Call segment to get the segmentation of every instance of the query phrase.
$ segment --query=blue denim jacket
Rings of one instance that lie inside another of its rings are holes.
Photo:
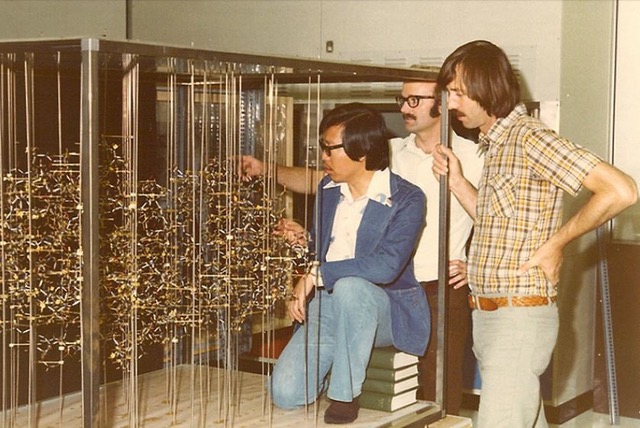
[[[428,344],[430,331],[430,310],[424,291],[415,277],[413,266],[413,254],[419,237],[424,226],[426,203],[424,193],[416,186],[393,173],[390,175],[391,205],[380,203],[370,200],[366,208],[357,234],[355,258],[338,261],[326,262],[325,258],[329,245],[334,216],[340,197],[339,187],[324,188],[330,179],[326,177],[320,182],[317,193],[318,197],[310,245],[313,250],[316,238],[314,231],[318,231],[320,270],[325,288],[330,291],[338,279],[348,276],[359,276],[384,288],[390,298],[393,342],[397,349],[416,355],[423,355]],[[314,226],[320,218],[320,228]]]

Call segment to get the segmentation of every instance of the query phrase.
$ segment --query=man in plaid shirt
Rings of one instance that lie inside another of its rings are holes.
[[[449,96],[448,106],[467,129],[480,129],[480,143],[486,146],[485,163],[477,191],[462,175],[459,161],[451,150],[439,146],[433,168],[437,175],[449,174],[450,190],[474,219],[474,233],[468,258],[468,275],[473,324],[474,352],[479,364],[482,386],[478,423],[481,428],[546,426],[540,392],[539,377],[549,364],[558,333],[557,287],[564,248],[570,241],[595,228],[637,201],[637,187],[631,178],[589,151],[561,137],[541,122],[529,116],[520,100],[519,84],[505,53],[498,47],[487,41],[474,41],[459,47],[445,61],[438,77],[439,86],[447,89]],[[583,186],[594,194],[566,223],[562,224],[562,200],[564,192],[576,196]]]

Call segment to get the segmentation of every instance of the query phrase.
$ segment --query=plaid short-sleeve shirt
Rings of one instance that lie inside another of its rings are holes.
[[[602,160],[597,156],[561,137],[538,120],[528,116],[524,104],[519,104],[507,117],[498,119],[487,134],[481,134],[481,143],[488,145],[483,172],[479,185],[474,236],[470,249],[468,267],[469,283],[474,294],[502,294],[556,296],[557,292],[539,267],[533,268],[523,275],[518,275],[518,269],[562,224],[562,198],[565,191],[575,196],[581,188],[584,177]]]

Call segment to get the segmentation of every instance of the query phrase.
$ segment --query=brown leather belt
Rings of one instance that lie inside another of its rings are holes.
[[[521,307],[544,306],[556,302],[556,297],[530,296],[493,297],[491,298],[474,295],[468,295],[469,305],[471,309],[479,309],[485,311],[493,311],[501,307],[509,306],[516,307]]]

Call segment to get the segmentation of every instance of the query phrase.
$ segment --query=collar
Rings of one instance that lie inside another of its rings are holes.
[[[508,129],[518,120],[523,116],[527,116],[527,110],[524,103],[519,103],[514,108],[506,117],[497,119],[497,120],[491,127],[486,134],[480,133],[479,138],[482,147],[489,146],[493,146],[497,147],[504,143],[505,138],[501,138]]]
[[[406,146],[407,150],[412,153],[420,156],[427,157],[431,157],[431,154],[427,154],[423,149],[417,146],[416,141],[416,134],[411,133],[408,139]]]
[[[389,168],[385,168],[384,170],[379,170],[375,171],[364,197],[387,206],[391,206],[390,172]],[[349,200],[351,200],[351,193],[347,183],[337,183],[332,180],[322,187],[325,189],[339,187],[341,194],[345,196]]]

